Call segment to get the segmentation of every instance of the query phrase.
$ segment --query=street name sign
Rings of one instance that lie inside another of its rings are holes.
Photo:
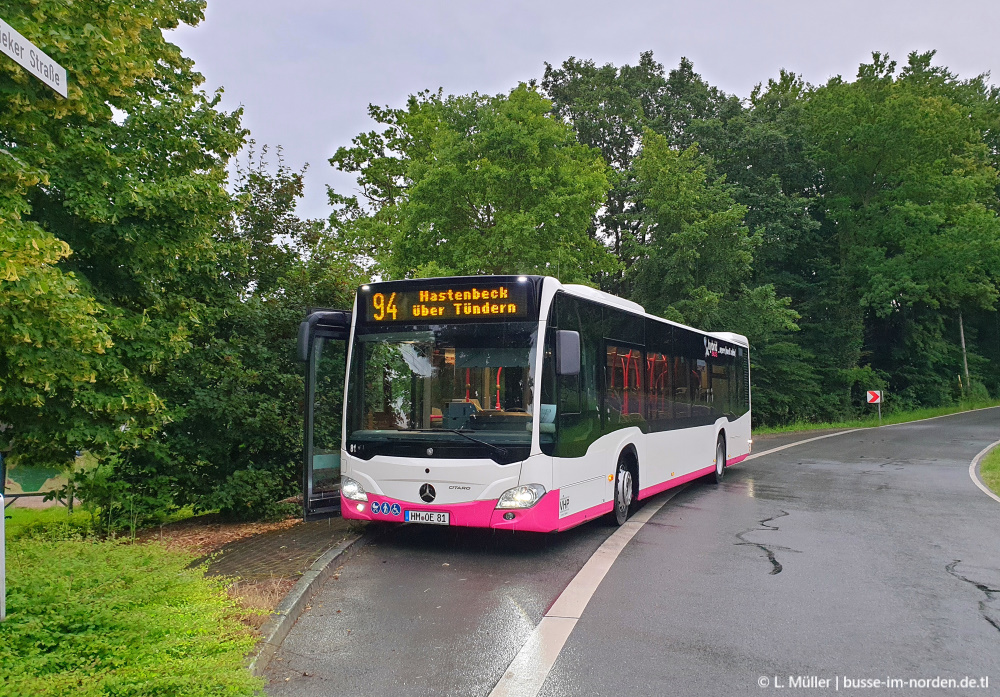
[[[877,404],[881,403],[882,399],[882,392],[879,390],[867,390],[867,402],[870,404]]]
[[[30,73],[34,75],[62,96],[67,98],[67,71],[40,49],[26,39],[3,20],[0,18],[0,51],[13,59]]]

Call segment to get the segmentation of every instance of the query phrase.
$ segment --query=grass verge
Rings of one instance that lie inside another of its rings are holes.
[[[8,619],[0,627],[0,692],[1,696],[112,695],[167,695],[239,697],[260,694],[264,682],[247,672],[243,659],[256,640],[252,632],[239,620],[244,613],[227,593],[224,580],[205,577],[202,569],[187,569],[193,556],[155,544],[130,544],[117,540],[99,540],[71,535],[60,539],[57,528],[40,537],[36,510],[31,512],[29,524],[13,524],[7,542]]]
[[[944,407],[926,408],[909,411],[901,411],[883,415],[882,425],[902,423],[968,411],[977,409],[1000,406],[1000,400],[981,402],[968,402]],[[798,422],[782,426],[753,428],[755,434],[771,434],[825,429],[858,428],[867,428],[880,426],[877,413],[872,416],[860,419],[820,423]]]
[[[67,537],[75,535],[86,535],[91,529],[91,517],[89,513],[78,508],[70,515],[65,507],[58,505],[47,508],[20,508],[13,506],[6,509],[6,532],[8,541],[37,534],[52,537]]]
[[[1000,445],[987,454],[987,455],[980,463],[979,471],[980,477],[984,484],[995,493],[1000,494]]]

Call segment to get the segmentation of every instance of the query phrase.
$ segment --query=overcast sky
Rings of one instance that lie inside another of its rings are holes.
[[[283,145],[286,163],[296,169],[307,162],[306,197],[298,212],[306,217],[327,217],[326,184],[353,193],[353,179],[337,172],[326,162],[337,148],[373,125],[365,113],[368,103],[400,107],[411,92],[442,87],[446,94],[506,92],[519,82],[542,76],[545,61],[558,64],[570,56],[617,64],[635,63],[641,51],[650,50],[669,71],[685,55],[709,83],[744,98],[756,84],[788,68],[816,85],[837,74],[850,78],[874,50],[885,51],[902,64],[910,51],[938,49],[937,60],[965,78],[1000,68],[995,29],[1000,25],[1000,1],[854,0],[788,0],[638,1],[543,0],[508,2],[449,1],[444,0],[344,2],[307,0],[208,0],[206,21],[197,27],[184,27],[170,34],[206,77],[206,89],[225,88],[224,108],[245,107],[244,123],[258,144]]]

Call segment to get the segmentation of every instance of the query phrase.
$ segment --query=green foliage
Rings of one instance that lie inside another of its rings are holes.
[[[71,513],[64,507],[58,505],[40,509],[32,508],[11,507],[5,510],[6,519],[5,528],[8,545],[22,538],[42,538],[51,540],[76,539],[86,537],[93,532],[93,520],[91,514],[78,508]]]
[[[890,410],[952,405],[1000,391],[1000,180],[1000,92],[981,76],[963,80],[933,63],[933,53],[911,54],[902,69],[879,53],[850,81],[837,77],[817,87],[784,70],[741,101],[704,81],[687,58],[668,73],[648,52],[621,68],[573,58],[545,69],[543,79],[496,96],[418,93],[401,108],[368,108],[379,129],[359,135],[329,161],[339,170],[357,175],[361,196],[329,195],[335,210],[328,224],[295,215],[305,176],[252,151],[227,192],[227,165],[247,137],[239,118],[200,89],[202,77],[162,32],[203,19],[201,0],[12,3],[0,0],[0,15],[70,69],[70,98],[60,99],[11,61],[0,61],[0,431],[11,460],[66,467],[77,449],[88,449],[100,463],[72,480],[101,533],[121,532],[163,519],[182,506],[215,509],[238,519],[278,515],[277,500],[297,492],[301,478],[302,376],[294,357],[296,327],[308,307],[351,307],[353,287],[368,279],[491,273],[540,273],[597,286],[637,300],[656,313],[703,328],[739,331],[751,339],[755,422],[760,424],[849,419],[864,412],[863,391],[880,386],[891,395]],[[963,378],[959,331],[966,336],[971,384]],[[324,390],[324,411],[339,414],[340,393]],[[339,434],[330,419],[318,436],[335,448]],[[324,378],[341,385],[341,367]]]
[[[7,549],[8,619],[0,625],[0,696],[39,697],[61,695],[257,695],[263,684],[244,668],[244,657],[255,641],[237,619],[238,612],[226,595],[222,580],[205,578],[202,570],[186,568],[191,557],[151,545],[130,545],[114,541],[21,539]]]
[[[138,528],[164,522],[174,507],[169,482],[165,477],[155,475],[132,482],[122,471],[119,458],[112,458],[110,462],[74,473],[66,487],[59,493],[62,500],[68,500],[71,495],[80,499],[83,509],[91,514],[94,528],[99,535],[110,535],[127,531],[133,538]]]
[[[594,218],[590,234],[605,243],[623,263],[600,279],[601,285],[615,293],[628,293],[627,285],[622,285],[622,274],[635,250],[635,242],[643,244],[639,236],[641,202],[635,194],[635,176],[633,165],[646,129],[650,129],[682,147],[693,145],[690,126],[694,121],[719,117],[738,108],[738,100],[709,85],[694,71],[692,63],[685,58],[667,75],[662,64],[656,62],[651,52],[643,52],[637,65],[618,68],[610,64],[598,67],[593,61],[568,58],[558,69],[547,63],[540,86],[553,103],[553,113],[572,124],[581,143],[600,150],[610,169],[611,186],[606,203]]]
[[[1000,271],[1000,222],[997,218],[997,171],[986,143],[984,127],[1000,114],[995,93],[985,88],[980,80],[962,82],[946,70],[931,65],[933,53],[911,54],[907,65],[897,73],[895,63],[877,52],[871,64],[862,65],[853,83],[837,78],[807,94],[802,112],[809,153],[820,169],[819,188],[823,206],[820,234],[828,258],[816,285],[828,291],[814,299],[806,312],[832,328],[824,332],[839,349],[820,353],[845,375],[864,364],[891,378],[887,387],[913,406],[948,403],[953,397],[950,385],[962,359],[956,342],[961,309],[995,309]],[[836,299],[836,310],[828,312],[831,296]]]
[[[389,128],[355,137],[352,148],[340,148],[330,162],[340,170],[357,173],[365,201],[330,192],[331,203],[340,207],[331,219],[338,237],[377,262],[377,271],[394,278],[433,275],[464,275],[488,273],[549,273],[574,281],[586,280],[612,268],[612,258],[587,232],[592,217],[603,202],[608,185],[605,165],[596,151],[578,143],[571,128],[549,114],[552,104],[528,86],[520,85],[507,95],[447,97],[425,92],[410,98],[406,109],[369,108],[373,119]]]
[[[716,318],[719,306],[727,294],[748,280],[755,242],[743,224],[745,208],[736,205],[720,183],[709,181],[704,167],[699,163],[697,148],[693,146],[681,151],[673,149],[665,137],[649,131],[643,141],[641,154],[636,161],[635,174],[646,214],[633,253],[638,259],[629,270],[635,297],[653,313],[673,315],[688,323],[702,326]]]
[[[962,359],[957,340],[959,318],[972,316],[969,363],[981,383],[1000,387],[997,275],[1000,271],[996,154],[1000,93],[981,76],[965,81],[932,64],[933,54],[912,54],[903,70],[878,53],[852,83],[839,78],[814,88],[787,71],[757,87],[743,105],[705,83],[686,60],[667,77],[649,53],[635,66],[595,66],[593,62],[569,59],[558,70],[547,64],[542,86],[554,101],[554,111],[574,125],[582,142],[602,150],[613,170],[610,199],[592,227],[619,256],[624,276],[600,281],[608,289],[639,300],[650,310],[703,327],[735,329],[751,337],[754,376],[754,412],[757,423],[844,418],[863,408],[863,389],[883,386],[904,406],[948,404],[962,397],[956,387]]]
[[[988,487],[996,493],[1000,493],[1000,448],[995,448],[981,461],[980,466],[979,473],[982,480]]]
[[[37,463],[66,463],[78,447],[104,454],[138,447],[172,418],[156,385],[188,347],[191,330],[199,324],[217,285],[219,252],[211,234],[232,208],[225,186],[227,160],[244,142],[238,115],[219,112],[217,99],[197,89],[202,79],[178,48],[165,40],[163,30],[200,21],[205,5],[197,0],[158,0],[146,3],[75,3],[41,0],[32,4],[0,2],[0,15],[69,70],[69,99],[61,99],[10,60],[0,61],[0,129],[4,134],[4,149],[0,154],[0,346],[0,422],[14,424],[13,453]]]
[[[148,470],[174,479],[177,503],[195,503],[200,510],[212,510],[233,497],[244,502],[248,493],[232,488],[231,476],[238,472],[269,472],[269,489],[258,494],[271,500],[248,507],[239,502],[232,509],[239,518],[248,510],[272,516],[274,502],[301,491],[302,401],[304,392],[302,366],[294,360],[298,325],[309,307],[350,308],[361,277],[349,258],[321,234],[321,224],[300,220],[293,210],[302,193],[303,173],[291,171],[279,160],[275,171],[269,170],[266,149],[238,166],[236,198],[241,204],[231,224],[217,233],[233,253],[224,263],[230,287],[212,309],[211,322],[203,324],[191,341],[196,348],[180,359],[161,391],[176,408],[175,418],[157,441],[144,449]],[[131,470],[138,473],[144,462],[134,459],[128,463]]]
[[[755,433],[760,434],[785,433],[816,430],[857,428],[867,428],[904,423],[950,415],[973,410],[998,407],[998,401],[994,399],[983,401],[970,400],[943,407],[924,407],[916,409],[903,408],[895,404],[883,403],[883,418],[880,422],[872,404],[854,418],[836,421],[822,421],[812,420],[788,422],[778,426],[765,426],[755,429]]]
[[[288,483],[281,480],[279,474],[266,470],[237,470],[230,475],[224,483],[216,487],[213,492],[202,500],[202,506],[208,509],[217,509],[224,518],[237,521],[264,520],[279,519],[300,511],[299,507],[280,503],[276,498],[277,493],[287,489]]]

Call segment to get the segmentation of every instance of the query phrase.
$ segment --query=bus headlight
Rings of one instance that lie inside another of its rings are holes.
[[[516,487],[505,491],[500,497],[496,506],[497,509],[524,509],[529,508],[536,504],[542,497],[545,493],[544,487],[538,484],[529,484]]]
[[[344,497],[351,500],[360,501],[368,501],[368,496],[360,483],[349,477],[341,476],[341,492]]]

